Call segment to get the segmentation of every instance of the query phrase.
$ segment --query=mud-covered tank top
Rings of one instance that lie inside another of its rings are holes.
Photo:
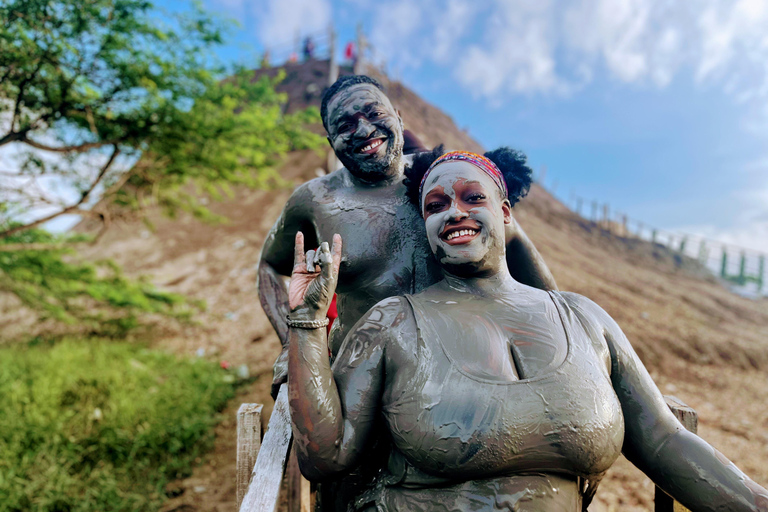
[[[623,442],[624,428],[621,408],[604,364],[600,361],[583,326],[560,294],[548,292],[557,312],[552,321],[562,324],[567,344],[566,357],[534,377],[515,381],[499,381],[480,378],[463,370],[443,344],[435,325],[442,325],[441,331],[462,334],[461,322],[467,321],[459,303],[431,301],[424,294],[405,296],[414,313],[418,335],[415,354],[417,374],[409,377],[408,389],[387,389],[382,396],[382,410],[391,436],[392,450],[388,467],[380,479],[377,488],[358,501],[358,506],[375,503],[378,510],[390,510],[409,505],[401,500],[415,494],[419,500],[442,500],[440,507],[415,510],[461,510],[463,506],[450,500],[466,500],[468,495],[487,500],[486,506],[477,501],[475,510],[530,510],[510,503],[499,507],[498,496],[513,496],[508,500],[539,502],[532,510],[550,510],[542,507],[550,498],[561,505],[593,491],[594,485],[619,456]],[[568,490],[578,495],[569,498],[546,495],[559,492],[563,479],[571,484]],[[428,489],[438,489],[439,496],[429,496]],[[536,499],[526,493],[536,493]]]

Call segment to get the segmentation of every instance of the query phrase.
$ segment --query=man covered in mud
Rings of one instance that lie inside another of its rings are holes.
[[[290,275],[293,267],[294,240],[297,231],[303,231],[306,247],[317,247],[338,232],[345,242],[336,292],[338,316],[329,335],[329,348],[334,357],[348,332],[363,315],[380,300],[393,296],[417,293],[442,279],[442,274],[431,252],[419,211],[409,202],[403,182],[405,159],[403,154],[404,132],[402,120],[377,81],[366,76],[354,75],[342,77],[326,91],[322,100],[321,115],[329,142],[344,168],[312,180],[296,188],[264,243],[258,274],[260,302],[283,343],[283,352],[275,364],[273,396],[287,377],[287,332],[288,296],[282,277]],[[518,225],[513,223],[507,229],[507,257],[511,274],[519,282],[542,289],[556,289],[555,281],[538,252]],[[325,510],[338,508],[331,503],[320,505]],[[335,498],[344,500],[340,491]]]

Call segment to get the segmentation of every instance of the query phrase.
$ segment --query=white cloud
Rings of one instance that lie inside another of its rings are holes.
[[[552,5],[550,1],[529,2],[524,0],[498,2],[496,11],[484,21],[482,28],[484,36],[481,42],[470,45],[458,58],[454,75],[457,81],[475,95],[492,97],[500,93],[526,93],[534,91],[556,91],[562,89],[562,84],[556,73],[554,50],[554,33],[551,16]]]
[[[380,2],[373,4],[369,11],[371,20],[375,20],[370,29],[370,38],[377,57],[394,63],[396,67],[415,68],[425,61],[432,61],[447,65],[455,57],[465,36],[471,28],[473,19],[477,12],[477,3],[470,0],[424,0],[417,3],[410,0],[397,0],[393,2]],[[358,6],[361,10],[366,8]]]
[[[258,38],[267,46],[283,42],[289,44],[297,34],[307,34],[326,30],[331,20],[331,6],[328,0],[264,0],[249,3],[251,11],[258,23]]]
[[[252,30],[254,37],[273,52],[283,53],[287,54],[295,49],[295,37],[316,33],[326,30],[332,20],[332,8],[329,0],[217,0],[215,5],[210,5],[211,9],[226,11],[229,15],[235,17],[246,30]]]
[[[468,31],[477,12],[476,5],[472,2],[465,0],[449,0],[443,8],[437,11],[438,18],[434,34],[434,43],[431,50],[431,57],[438,62],[449,62],[456,52],[458,42]]]
[[[609,70],[622,80],[627,82],[634,81],[646,74],[649,68],[649,56],[645,49],[644,38],[649,19],[650,6],[643,0],[582,0],[567,7],[562,18],[562,27],[565,44],[574,50],[583,52],[585,57],[592,61],[596,55],[602,56]]]
[[[695,3],[670,0],[495,0],[491,8],[466,0],[454,0],[441,4],[433,0],[417,3],[400,0],[392,4],[379,3],[374,9],[376,23],[372,30],[372,43],[396,66],[416,67],[428,61],[442,65],[451,62],[456,66],[455,79],[472,94],[494,99],[513,93],[563,94],[577,90],[603,71],[618,81],[665,87],[679,74],[688,73],[700,83],[713,84],[742,102],[768,100],[768,0],[701,0]]]
[[[376,53],[377,58],[385,57],[389,60],[395,60],[399,66],[412,67],[424,59],[424,55],[421,51],[421,36],[419,29],[423,22],[422,17],[426,15],[424,5],[418,6],[409,0],[399,0],[392,3],[377,4],[372,17],[376,23],[371,27],[370,38]]]

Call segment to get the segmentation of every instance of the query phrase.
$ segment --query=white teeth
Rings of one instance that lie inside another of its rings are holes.
[[[464,229],[466,230],[461,230],[450,233],[446,238],[447,240],[451,240],[457,237],[462,236],[469,235],[473,235],[477,233],[477,231],[472,229]]]
[[[364,147],[359,151],[362,152],[368,151],[374,148],[379,146],[382,142],[381,140],[377,140]]]

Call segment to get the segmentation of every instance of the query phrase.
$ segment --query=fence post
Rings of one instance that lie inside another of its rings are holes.
[[[244,497],[247,492],[251,476],[261,443],[261,413],[263,408],[263,404],[242,403],[237,413],[237,451],[236,474],[237,505],[239,510]]]
[[[242,512],[258,512],[275,510],[292,435],[289,405],[288,400],[288,387],[285,383],[280,388],[263,442],[253,467],[252,481],[239,509]]]
[[[363,74],[365,67],[364,61],[365,59],[365,52],[367,45],[367,41],[363,32],[362,23],[358,23],[356,30],[357,46],[357,57],[354,64],[353,73],[357,75]]]
[[[727,252],[725,248],[723,248],[722,260],[721,267],[721,277],[726,279],[727,275]]]
[[[679,252],[681,255],[684,254],[687,242],[687,236],[683,236],[680,243]]]
[[[687,430],[693,433],[697,433],[697,428],[698,420],[696,411],[674,396],[664,396],[665,402],[674,415]],[[671,497],[658,487],[655,487],[655,503],[654,512],[689,512],[689,509],[674,501]]]
[[[629,235],[627,226],[628,222],[627,215],[623,213],[622,218],[622,223],[623,231],[622,236],[627,237]]]
[[[654,244],[656,244],[657,234],[657,229],[653,229],[652,231],[651,242]]]
[[[605,229],[609,231],[610,233],[609,206],[607,202],[603,206],[603,218],[605,225]]]
[[[745,274],[746,266],[746,259],[745,254],[742,250],[740,257],[740,267],[738,281],[739,279],[739,285],[744,285],[746,282],[746,272]]]
[[[596,223],[598,222],[598,205],[597,201],[593,201],[592,204],[592,211],[591,220]]]
[[[757,283],[758,287],[758,292],[761,292],[763,287],[764,281],[765,259],[765,255],[759,255],[759,262],[758,279]]]
[[[330,23],[329,26],[330,48],[329,71],[329,80],[328,87],[335,83],[338,78],[339,69],[337,57],[336,46],[336,33],[332,23]]]

